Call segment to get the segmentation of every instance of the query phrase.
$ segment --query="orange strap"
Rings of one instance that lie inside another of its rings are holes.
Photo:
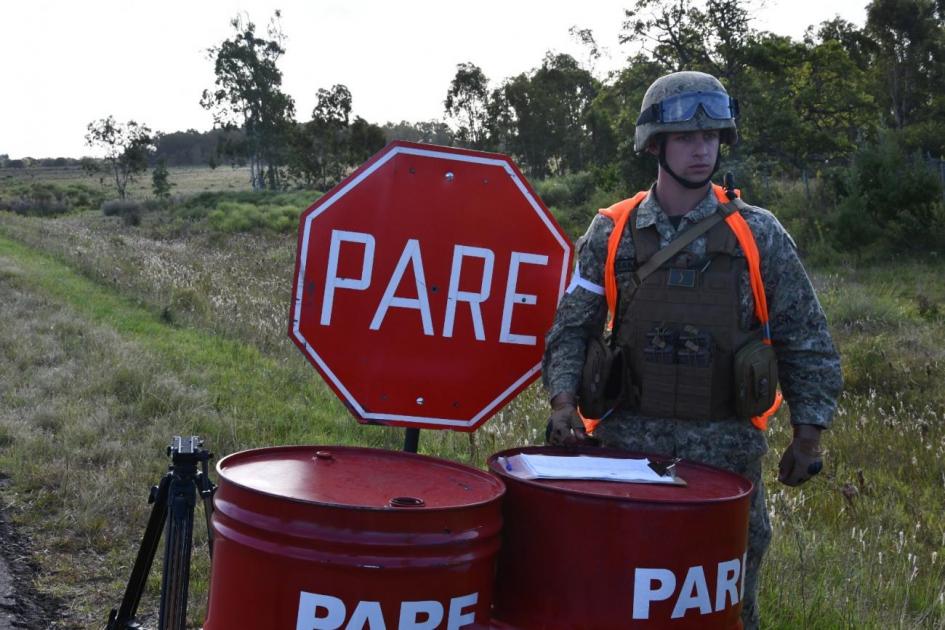
[[[735,235],[746,257],[749,269],[750,283],[754,299],[755,309],[755,314],[763,328],[763,342],[768,345],[772,344],[767,303],[760,267],[760,257],[755,239],[746,221],[739,212],[734,212],[726,218],[726,223]],[[759,430],[766,430],[771,416],[775,414],[784,400],[781,392],[777,389],[773,405],[762,414],[751,419],[752,424]],[[724,204],[730,202],[723,188],[717,185],[713,185],[713,189],[719,202]]]
[[[592,419],[584,417],[578,409],[578,414],[584,426],[587,435],[593,435],[593,433],[596,428],[600,423],[602,419]]]
[[[768,428],[768,423],[770,419],[779,409],[783,401],[783,397],[780,388],[776,390],[775,400],[771,407],[760,415],[752,418],[751,419],[752,424],[759,430],[764,431]]]
[[[604,270],[604,285],[608,308],[608,327],[612,327],[617,305],[617,287],[615,265],[616,257],[622,235],[627,222],[633,211],[646,197],[649,191],[642,191],[630,198],[619,202],[606,209],[600,209],[599,213],[611,219],[615,224],[608,241],[607,257]],[[733,232],[746,257],[749,269],[750,282],[755,304],[755,314],[764,329],[763,342],[770,345],[771,341],[767,302],[760,267],[760,256],[755,239],[747,223],[739,212],[735,212],[726,217],[726,223]],[[761,415],[751,419],[753,425],[760,430],[766,430],[770,418],[779,408],[783,400],[782,393],[778,389],[773,406]],[[713,184],[712,188],[718,201],[724,204],[730,202],[723,187]],[[600,420],[587,419],[582,416],[587,432],[592,433]],[[740,198],[740,191],[736,190],[736,195]]]
[[[600,209],[599,213],[610,218],[615,224],[608,241],[607,257],[604,269],[604,285],[608,308],[608,327],[612,326],[616,311],[617,291],[615,264],[617,252],[627,221],[635,208],[646,198],[648,191],[641,191],[631,198],[619,202],[606,209]]]
[[[740,246],[745,254],[749,269],[750,283],[754,299],[755,315],[764,328],[764,342],[770,345],[770,332],[768,324],[769,319],[765,292],[760,267],[760,257],[755,239],[747,223],[740,213],[734,212],[726,218],[726,223],[735,235]],[[729,199],[721,186],[713,185],[713,189],[720,203],[729,203]]]

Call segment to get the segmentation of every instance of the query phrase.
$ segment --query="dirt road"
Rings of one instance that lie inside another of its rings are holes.
[[[0,512],[0,630],[26,629],[39,630],[50,628],[59,617],[60,605],[53,599],[39,594],[32,585],[38,569],[29,561],[29,543],[13,529],[4,515]],[[5,480],[0,472],[0,486]]]

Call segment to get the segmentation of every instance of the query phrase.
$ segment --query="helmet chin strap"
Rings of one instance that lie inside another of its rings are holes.
[[[707,185],[711,180],[720,167],[721,155],[721,144],[719,147],[715,163],[712,171],[709,176],[702,180],[697,182],[685,179],[673,171],[668,164],[666,160],[666,140],[664,136],[660,142],[659,163],[662,168],[681,185],[689,189],[698,189]]]

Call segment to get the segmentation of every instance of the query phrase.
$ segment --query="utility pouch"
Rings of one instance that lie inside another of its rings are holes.
[[[585,361],[578,393],[578,405],[582,416],[591,419],[600,419],[623,401],[628,371],[625,361],[625,355],[620,347],[612,348],[602,337],[594,337],[588,340]]]
[[[774,405],[777,390],[778,376],[776,355],[772,347],[759,339],[749,342],[736,352],[734,360],[735,408],[737,418],[748,419],[761,415]]]

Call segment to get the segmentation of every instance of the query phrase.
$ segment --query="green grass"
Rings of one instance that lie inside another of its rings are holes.
[[[2,497],[36,543],[42,589],[66,596],[71,624],[94,628],[107,607],[116,605],[146,516],[145,491],[164,470],[163,444],[174,433],[200,433],[219,455],[254,446],[324,442],[400,448],[402,431],[357,425],[288,340],[285,316],[296,245],[294,235],[266,229],[233,234],[200,226],[220,203],[307,207],[304,199],[214,193],[194,196],[195,218],[182,220],[169,213],[146,213],[139,228],[94,211],[44,219],[0,212],[0,386],[0,470],[14,475]],[[932,256],[923,262],[891,261],[869,268],[825,267],[812,273],[842,357],[846,387],[833,428],[826,436],[827,470],[800,490],[777,484],[777,460],[789,440],[788,412],[781,412],[769,432],[771,451],[763,468],[775,533],[762,581],[762,606],[766,628],[945,628],[945,387],[945,262]],[[424,430],[420,450],[479,466],[495,450],[540,441],[547,407],[543,391],[533,385],[473,436]],[[591,197],[561,220],[578,233],[599,201]],[[198,548],[193,601],[200,602],[206,587],[206,557]]]
[[[3,318],[5,354],[11,371],[2,379],[13,386],[2,395],[4,447],[0,453],[0,470],[15,471],[13,486],[19,522],[46,542],[42,583],[51,592],[67,597],[77,609],[73,622],[88,628],[120,599],[135,539],[144,531],[146,489],[160,478],[164,465],[162,447],[172,434],[200,434],[220,453],[275,443],[338,443],[369,442],[389,447],[396,436],[384,430],[364,435],[312,373],[279,365],[245,344],[163,324],[157,314],[141,308],[41,256],[2,239],[0,257],[7,265],[0,291],[23,306]],[[204,598],[208,568],[204,555],[197,551],[194,574],[194,600],[198,608]],[[23,322],[27,329],[18,331],[15,322]]]
[[[150,176],[145,172],[128,189],[128,200],[119,203],[134,207],[135,220],[127,222],[137,225],[143,212],[149,213],[178,230],[185,229],[219,233],[253,232],[263,230],[278,233],[293,233],[297,228],[300,214],[317,199],[321,193],[307,190],[283,191],[252,191],[246,186],[234,186],[233,177],[242,171],[222,167],[216,170],[205,167],[171,168],[171,179],[183,178],[182,185],[175,186],[170,199],[155,199],[150,188]],[[107,177],[91,177],[77,167],[38,167],[26,169],[0,169],[0,211],[7,210],[23,215],[51,217],[78,212],[103,209],[107,215],[129,214],[120,207],[111,209],[107,206],[117,204],[116,195]]]
[[[303,442],[330,440],[349,440],[353,437],[347,413],[300,359],[291,366],[263,355],[253,346],[192,329],[169,326],[159,315],[78,275],[60,263],[5,238],[0,238],[0,255],[21,265],[25,270],[12,275],[20,284],[53,300],[64,303],[81,319],[108,329],[152,354],[165,365],[184,370],[194,369],[192,384],[215,393],[214,411],[236,414],[244,428],[252,430],[236,446],[241,448],[251,443],[266,443],[275,439]],[[201,430],[211,438],[234,432],[232,426],[224,427],[209,421]],[[299,368],[305,369],[307,378],[300,379]]]
[[[251,189],[248,167],[238,167],[222,166],[212,169],[208,166],[183,166],[181,167],[169,167],[169,180],[173,185],[172,194],[187,196],[211,189],[230,191],[247,191]],[[77,166],[53,167],[36,166],[25,168],[8,168],[0,169],[0,189],[13,185],[39,183],[56,185],[62,187],[74,184],[82,184],[99,191],[108,198],[116,197],[114,185],[108,174],[104,173],[90,175]],[[142,199],[153,195],[151,185],[151,172],[150,170],[133,179],[128,188],[128,194],[134,198]]]
[[[159,313],[92,281],[46,255],[0,236],[0,291],[7,297],[0,311],[0,355],[4,360],[0,380],[0,471],[15,471],[7,501],[14,509],[17,523],[42,542],[40,587],[72,602],[67,627],[93,627],[119,600],[146,518],[147,487],[158,481],[166,464],[162,449],[172,434],[199,434],[220,455],[250,448],[282,444],[353,444],[392,449],[402,446],[402,430],[358,425],[301,356],[267,357],[252,345],[196,329],[171,326]],[[487,432],[479,436],[424,432],[420,451],[479,464],[486,453],[513,445]],[[192,587],[193,618],[201,618],[209,568],[203,549],[205,537],[198,527]],[[151,579],[152,595],[158,583],[156,576]]]
[[[206,226],[212,231],[224,233],[249,232],[263,229],[278,233],[293,233],[298,229],[299,215],[319,197],[320,193],[312,191],[275,192],[266,191],[262,192],[205,192],[178,201],[170,208],[174,215]]]

